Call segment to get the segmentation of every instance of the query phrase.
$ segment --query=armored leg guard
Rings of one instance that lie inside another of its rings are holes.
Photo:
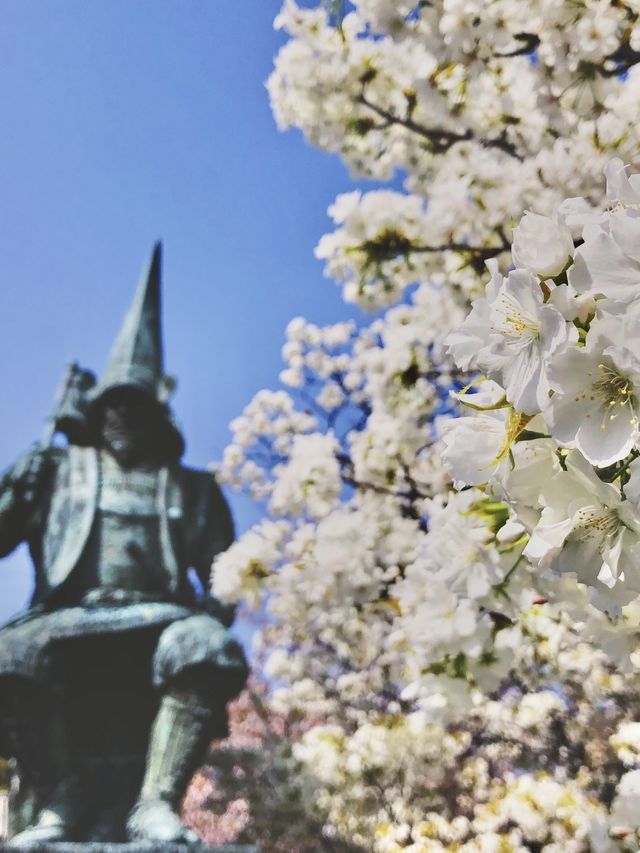
[[[200,764],[213,733],[214,714],[204,705],[200,694],[195,691],[175,691],[164,696],[151,731],[145,775],[139,799],[129,816],[127,828],[130,839],[164,842],[194,842],[199,839],[182,824],[178,813],[180,802],[192,775]]]
[[[12,837],[5,845],[8,849],[29,848],[32,844],[71,840],[81,809],[79,794],[74,775],[69,766],[69,753],[66,742],[66,725],[61,697],[27,682],[14,685],[7,698],[7,711],[5,723],[9,736],[10,747],[16,759],[24,784],[33,790],[38,806],[34,822],[27,828]]]

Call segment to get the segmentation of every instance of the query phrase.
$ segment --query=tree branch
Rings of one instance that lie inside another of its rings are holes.
[[[495,148],[520,161],[524,159],[518,152],[514,144],[508,141],[504,132],[494,139],[478,138],[469,128],[460,134],[443,128],[428,128],[412,119],[409,115],[402,118],[375,104],[368,99],[363,89],[356,101],[371,110],[386,122],[386,126],[400,125],[430,141],[432,152],[438,154],[445,153],[455,144],[467,141],[474,141],[486,148]]]
[[[407,256],[413,253],[421,253],[436,254],[448,251],[453,251],[472,256],[475,261],[483,261],[511,248],[510,244],[501,228],[496,228],[495,233],[501,242],[496,246],[475,246],[462,242],[453,241],[434,246],[414,244],[400,232],[387,228],[381,232],[375,237],[347,250],[352,251],[364,252],[372,263],[378,264],[395,258],[399,256]]]
[[[503,53],[497,53],[493,55],[498,58],[508,58],[527,55],[536,50],[540,43],[540,39],[536,34],[523,32],[515,35],[514,37],[517,41],[522,42],[521,47],[517,48],[512,51]]]
[[[610,68],[608,67],[596,66],[597,72],[604,77],[614,77],[624,73],[640,62],[640,51],[633,50],[628,41],[620,45],[618,49],[605,58],[605,63],[614,63],[614,67]]]
[[[472,246],[464,243],[452,242],[450,243],[437,246],[420,246],[412,245],[407,253],[438,253],[448,251],[453,251],[461,253],[473,255],[482,259],[488,259],[494,257],[502,252],[510,249],[509,243],[503,243],[498,246],[489,246],[485,247],[477,246]]]

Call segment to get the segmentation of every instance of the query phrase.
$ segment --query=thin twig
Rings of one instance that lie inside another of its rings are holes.
[[[474,141],[486,148],[495,148],[522,162],[524,158],[518,152],[514,144],[507,140],[504,132],[494,139],[477,138],[471,129],[466,129],[462,134],[442,128],[428,128],[414,120],[409,116],[402,118],[379,106],[370,101],[362,90],[356,101],[371,110],[386,121],[387,126],[400,125],[430,141],[433,153],[445,153],[455,144],[467,141]]]

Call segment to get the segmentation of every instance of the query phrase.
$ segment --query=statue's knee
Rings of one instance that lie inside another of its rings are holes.
[[[246,679],[242,674],[226,670],[211,664],[201,664],[193,666],[189,666],[177,673],[167,682],[165,690],[173,695],[188,696],[209,707],[225,707],[227,702],[238,694],[244,685]]]
[[[4,630],[0,640],[2,651],[0,673],[0,682],[15,681],[15,685],[20,691],[22,682],[36,682],[46,685],[58,684],[62,675],[61,663],[56,645],[46,638],[46,629],[42,631],[44,638],[35,634],[36,625],[27,624]]]
[[[174,623],[164,630],[160,636],[153,659],[153,679],[156,687],[163,687],[178,680],[197,683],[198,687],[219,700],[223,697],[227,701],[238,693],[246,681],[249,669],[241,646],[221,623],[209,616],[201,614]]]

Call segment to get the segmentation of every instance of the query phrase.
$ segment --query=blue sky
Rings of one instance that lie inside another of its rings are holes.
[[[354,187],[338,160],[309,147],[298,133],[279,134],[272,119],[264,84],[283,36],[271,27],[280,2],[203,0],[24,0],[2,4],[0,100],[3,106],[0,133],[0,357],[3,403],[0,425],[0,465],[6,467],[40,435],[65,364],[72,359],[100,372],[154,241],[163,239],[166,365],[180,380],[174,405],[188,440],[187,462],[200,467],[219,456],[229,436],[227,425],[259,388],[276,386],[285,324],[299,314],[320,323],[333,322],[351,314],[313,256],[314,243],[330,227],[325,211],[337,193]],[[0,621],[22,606],[29,594],[30,570],[26,555],[19,553],[0,564]],[[257,517],[248,500],[231,494],[230,499],[240,531]]]

